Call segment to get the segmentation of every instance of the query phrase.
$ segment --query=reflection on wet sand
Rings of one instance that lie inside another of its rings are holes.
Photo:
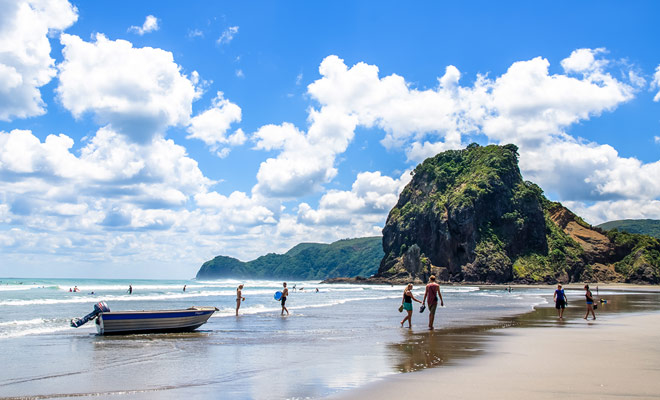
[[[552,304],[537,307],[534,311],[511,317],[505,317],[486,325],[440,329],[434,331],[410,332],[408,337],[402,342],[390,345],[395,358],[394,363],[398,372],[412,372],[427,368],[453,364],[457,361],[482,354],[491,339],[507,333],[500,328],[557,326],[564,327],[581,326],[587,323],[583,318],[585,311],[583,296],[573,296],[564,314],[564,320],[558,320],[556,311]],[[608,301],[599,305],[596,314],[600,320],[611,321],[616,314],[660,311],[660,293],[610,294],[600,297]],[[442,320],[442,314],[440,310],[435,318]]]

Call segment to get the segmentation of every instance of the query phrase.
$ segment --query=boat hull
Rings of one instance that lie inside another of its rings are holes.
[[[97,330],[100,335],[144,333],[179,332],[191,331],[196,329],[208,321],[211,316],[218,309],[214,307],[196,307],[191,309],[179,310],[145,311],[105,312],[100,314],[97,318],[96,324]]]

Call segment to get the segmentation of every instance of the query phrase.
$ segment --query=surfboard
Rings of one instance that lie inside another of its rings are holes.
[[[274,298],[276,300],[280,300],[282,296],[282,292],[281,291],[277,291],[276,293],[275,291]]]

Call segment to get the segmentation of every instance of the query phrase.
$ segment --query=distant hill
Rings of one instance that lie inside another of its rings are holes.
[[[290,279],[319,280],[338,277],[355,276],[369,277],[377,271],[380,262],[384,255],[382,248],[382,237],[366,237],[362,238],[340,240],[331,244],[313,243],[302,243],[295,246],[284,254],[271,253],[248,262],[244,262],[227,256],[218,256],[204,263],[197,274],[197,279],[241,278],[252,279]]]
[[[621,220],[610,221],[596,226],[607,231],[614,229],[631,233],[643,234],[655,237],[660,239],[660,220],[648,219],[627,219]]]

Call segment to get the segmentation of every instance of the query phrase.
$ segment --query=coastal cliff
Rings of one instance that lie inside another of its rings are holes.
[[[615,231],[608,232],[591,226],[559,203],[549,201],[539,186],[523,180],[518,165],[518,150],[515,145],[483,146],[473,144],[462,150],[446,151],[426,160],[415,168],[412,180],[402,192],[396,205],[390,212],[383,230],[383,258],[377,273],[371,280],[379,282],[425,282],[432,273],[442,281],[498,283],[511,282],[523,283],[593,281],[644,283],[660,283],[660,241],[648,236]]]

